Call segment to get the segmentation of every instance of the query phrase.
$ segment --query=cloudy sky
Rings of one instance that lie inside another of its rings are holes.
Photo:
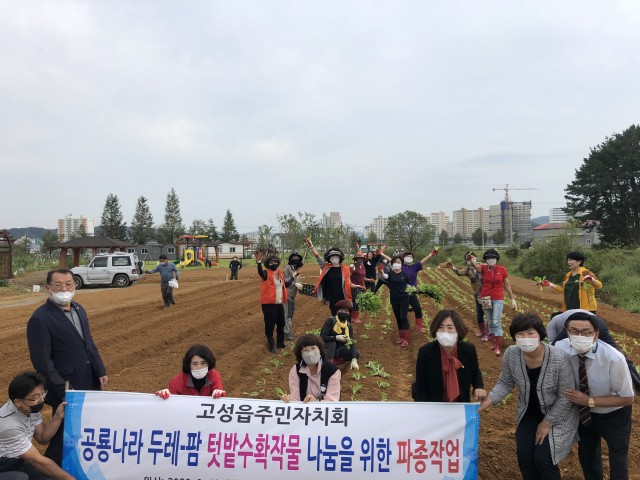
[[[147,196],[156,223],[162,222],[167,192],[173,187],[179,195],[184,222],[212,218],[219,227],[228,208],[242,233],[276,222],[277,214],[340,211],[345,222],[361,227],[375,218],[411,209],[425,214],[498,204],[504,193],[492,187],[537,188],[512,192],[512,200],[532,200],[534,217],[564,205],[564,189],[593,146],[640,121],[640,3],[636,1],[536,1],[326,0],[130,1],[84,0],[51,2],[0,0],[0,163],[1,191],[0,228],[35,226],[56,227],[56,219],[70,213],[99,219],[108,193],[118,195],[126,222],[130,223],[138,196]]]

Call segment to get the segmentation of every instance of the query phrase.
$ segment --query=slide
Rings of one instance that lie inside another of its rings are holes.
[[[180,267],[185,267],[192,263],[194,260],[194,253],[192,249],[190,249],[184,251],[184,261],[180,263]]]

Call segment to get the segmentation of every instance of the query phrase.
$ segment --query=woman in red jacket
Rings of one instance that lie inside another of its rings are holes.
[[[182,372],[175,376],[171,381],[168,389],[162,389],[155,394],[166,400],[171,394],[179,395],[209,396],[213,398],[225,397],[226,393],[223,387],[220,373],[215,368],[216,360],[212,352],[207,346],[199,344],[195,344],[188,349],[183,359]]]

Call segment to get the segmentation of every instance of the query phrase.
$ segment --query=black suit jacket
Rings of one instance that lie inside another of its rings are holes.
[[[101,390],[99,378],[106,375],[106,370],[97,348],[92,338],[86,313],[83,307],[73,301],[71,307],[78,315],[83,333],[84,340],[61,309],[49,299],[33,313],[27,324],[27,338],[31,360],[36,371],[45,377],[47,383],[46,387],[49,393],[46,398],[46,402],[54,408],[64,400],[65,381],[69,381],[71,388],[81,390]]]
[[[444,392],[440,345],[436,340],[425,345],[419,349],[416,366],[416,380],[414,384],[413,395],[415,401],[426,402],[442,402]],[[458,383],[460,391],[459,402],[470,402],[470,386],[475,389],[484,387],[476,350],[474,344],[467,342],[457,342],[457,357],[464,367],[457,370]]]

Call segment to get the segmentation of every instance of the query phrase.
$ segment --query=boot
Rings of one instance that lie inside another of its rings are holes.
[[[402,332],[403,336],[403,340],[401,344],[399,345],[403,348],[407,348],[409,345],[409,330],[403,330]]]
[[[490,346],[492,350],[495,350],[496,346],[496,344],[495,335],[491,334],[489,334],[489,340]]]
[[[488,329],[488,325],[485,323],[481,324],[480,324],[483,334],[481,338],[481,341],[487,342],[489,339]]]
[[[495,352],[496,356],[500,356],[502,350],[503,342],[503,336],[495,336],[495,343],[496,347],[495,348]]]
[[[361,324],[362,322],[359,318],[359,312],[354,310],[354,311],[351,312],[351,322],[354,324]]]
[[[403,342],[403,330],[398,330],[398,335],[399,335],[398,339],[396,339],[395,343],[399,345]]]
[[[478,323],[478,332],[476,333],[476,337],[480,338],[484,336],[484,323]]]
[[[292,319],[290,318],[286,318],[285,320],[284,333],[284,338],[287,340],[293,340],[295,339],[295,335],[293,334],[292,327]]]
[[[423,333],[427,332],[425,327],[424,329],[423,320],[422,318],[416,318],[416,331]]]
[[[271,353],[278,353],[278,350],[275,345],[273,338],[268,338],[268,348]]]

